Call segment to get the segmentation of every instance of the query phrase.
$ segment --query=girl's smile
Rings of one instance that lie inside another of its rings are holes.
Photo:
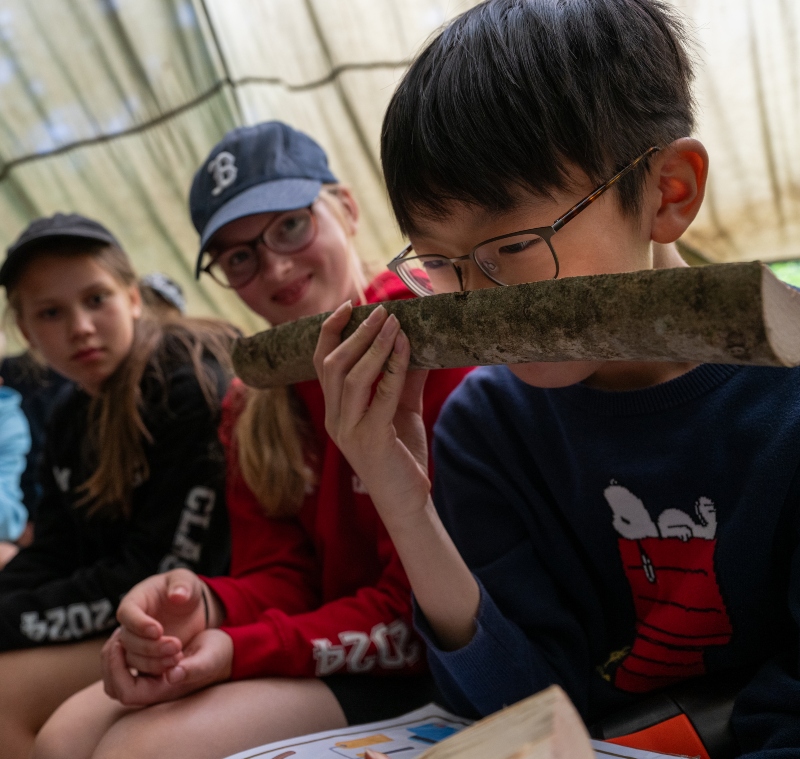
[[[272,294],[271,299],[277,304],[281,306],[288,307],[293,305],[300,301],[305,295],[312,280],[313,275],[309,272],[308,274],[298,277]]]

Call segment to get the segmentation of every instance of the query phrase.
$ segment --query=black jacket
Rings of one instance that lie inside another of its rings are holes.
[[[76,489],[90,476],[94,457],[87,439],[87,421],[90,397],[75,388],[54,412],[47,431],[42,474],[44,493],[40,504],[33,544],[19,553],[0,573],[0,651],[82,639],[108,631],[116,625],[114,615],[120,599],[133,585],[152,574],[181,566],[212,575],[226,572],[229,556],[229,530],[224,504],[224,455],[217,437],[218,412],[210,410],[188,360],[168,368],[164,384],[151,373],[142,380],[143,419],[154,441],[145,447],[151,475],[133,491],[130,518],[112,518],[101,513],[89,516],[86,507],[77,505],[81,495]],[[213,358],[204,359],[216,379],[220,399],[228,380]]]

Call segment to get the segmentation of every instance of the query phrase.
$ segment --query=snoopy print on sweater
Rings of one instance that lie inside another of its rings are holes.
[[[715,504],[707,497],[699,497],[694,505],[694,516],[675,508],[664,509],[654,522],[644,504],[634,493],[612,480],[603,493],[611,509],[624,571],[632,590],[636,617],[636,634],[632,645],[618,653],[613,681],[618,688],[631,692],[646,692],[705,672],[703,653],[706,647],[724,645],[730,641],[732,630],[730,619],[719,589],[714,566],[717,521]]]

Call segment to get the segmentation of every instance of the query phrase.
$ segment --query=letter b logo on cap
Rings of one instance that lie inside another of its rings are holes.
[[[209,163],[208,170],[213,176],[216,185],[212,191],[212,196],[217,196],[235,181],[238,173],[238,169],[235,164],[235,156],[229,152],[223,150]]]

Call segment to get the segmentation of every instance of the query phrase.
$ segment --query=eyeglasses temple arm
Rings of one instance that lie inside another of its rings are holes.
[[[625,175],[632,170],[643,160],[659,150],[660,149],[654,145],[606,182],[598,187],[593,192],[570,209],[562,216],[553,223],[552,228],[554,232],[556,232],[586,208]]]

